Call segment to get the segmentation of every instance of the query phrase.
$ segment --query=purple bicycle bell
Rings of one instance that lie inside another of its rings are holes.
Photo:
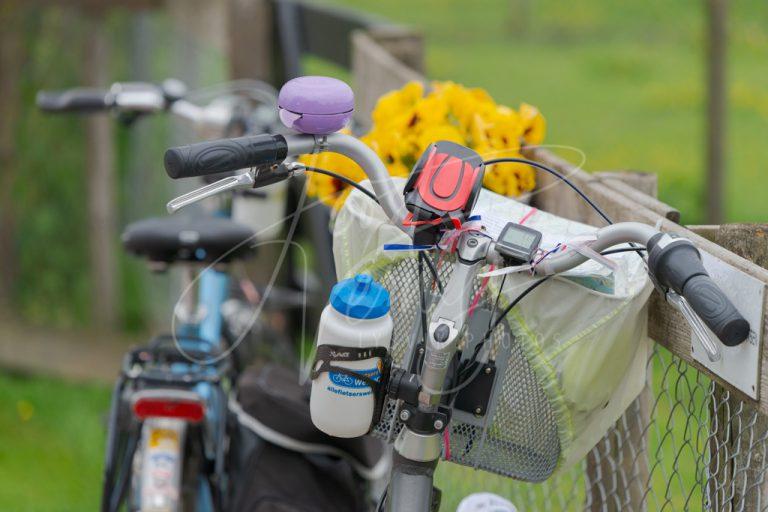
[[[343,128],[352,116],[354,108],[354,96],[351,88],[344,82],[330,77],[314,76],[305,76],[293,79],[284,84],[279,93],[278,102],[280,119],[289,128],[305,134],[326,135],[333,133]]]

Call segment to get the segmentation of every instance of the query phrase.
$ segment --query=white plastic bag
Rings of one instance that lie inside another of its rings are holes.
[[[645,384],[646,365],[651,347],[647,334],[647,301],[652,289],[642,259],[632,251],[608,256],[616,265],[614,271],[595,261],[589,261],[566,275],[559,276],[541,286],[520,302],[507,318],[519,342],[526,345],[525,351],[556,414],[561,452],[559,467],[563,468],[581,460],[637,396]],[[353,191],[336,217],[334,227],[334,253],[338,278],[343,279],[360,272],[387,265],[400,258],[415,257],[415,253],[389,252],[383,250],[384,244],[407,244],[412,243],[404,233],[390,223],[380,207],[360,192]],[[543,247],[548,248],[593,234],[597,228],[550,214],[483,189],[473,213],[479,214],[490,235],[497,234],[506,221],[520,222],[543,233]],[[535,279],[525,272],[506,275],[501,304],[512,300]],[[490,290],[496,293],[503,277],[491,277],[488,284]],[[401,189],[405,180],[398,180]]]

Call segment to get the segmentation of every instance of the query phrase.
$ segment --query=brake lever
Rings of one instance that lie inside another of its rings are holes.
[[[720,360],[722,356],[719,344],[719,340],[715,340],[709,333],[700,317],[696,313],[685,298],[672,290],[668,290],[665,295],[667,302],[674,306],[683,316],[691,327],[692,331],[700,341],[710,361],[715,362]]]
[[[176,198],[168,202],[166,206],[167,211],[172,214],[181,209],[209,197],[233,190],[244,188],[253,188],[255,184],[255,168],[235,176],[230,176],[199,188]]]
[[[168,202],[166,208],[169,213],[173,213],[185,207],[215,195],[240,189],[253,189],[270,185],[304,172],[306,167],[296,161],[279,165],[255,167],[243,173],[227,177],[178,197]]]
[[[722,357],[719,341],[712,337],[701,319],[696,313],[685,298],[677,293],[673,290],[662,286],[658,281],[653,274],[649,272],[649,276],[653,285],[660,294],[664,297],[666,301],[681,313],[691,328],[692,332],[698,338],[707,354],[708,359],[712,362],[719,361]]]

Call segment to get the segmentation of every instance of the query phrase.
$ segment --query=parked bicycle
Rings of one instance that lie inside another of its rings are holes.
[[[108,428],[102,510],[117,510],[124,504],[131,510],[226,510],[235,476],[232,461],[243,454],[230,454],[228,448],[245,434],[238,431],[227,406],[237,382],[258,348],[270,348],[269,359],[296,364],[296,347],[285,333],[272,330],[259,314],[263,307],[284,312],[305,307],[304,292],[277,287],[258,288],[246,279],[232,281],[229,270],[233,265],[254,255],[257,237],[274,238],[281,232],[284,199],[260,208],[239,208],[258,218],[249,221],[259,232],[227,218],[244,203],[263,202],[282,191],[272,189],[268,195],[261,191],[220,198],[212,215],[181,218],[154,218],[135,222],[125,229],[122,239],[127,251],[146,259],[153,270],[181,267],[183,273],[182,296],[174,311],[175,330],[126,355],[120,375],[114,389]],[[276,121],[276,93],[269,85],[254,81],[238,81],[189,95],[183,83],[168,79],[160,85],[140,83],[117,83],[108,90],[86,89],[39,93],[38,104],[44,111],[86,113],[112,111],[122,123],[130,124],[143,116],[167,112],[192,124],[200,137],[263,132]],[[298,377],[283,383],[285,388],[297,388]],[[189,98],[208,99],[202,106]]]
[[[718,343],[734,346],[748,338],[750,326],[706,272],[697,248],[688,240],[637,222],[612,223],[607,215],[562,174],[538,162],[515,158],[485,160],[471,150],[447,141],[435,141],[416,164],[403,191],[399,190],[376,153],[356,138],[337,133],[351,115],[351,89],[336,80],[307,76],[285,84],[280,96],[280,117],[295,133],[232,138],[168,149],[164,164],[171,179],[186,178],[247,169],[234,177],[187,199],[195,199],[238,188],[255,188],[308,172],[328,173],[350,184],[380,206],[375,215],[382,215],[412,243],[395,248],[417,252],[415,257],[394,259],[393,272],[383,274],[381,283],[366,274],[339,283],[321,320],[317,353],[311,372],[313,380],[312,417],[318,427],[330,435],[346,438],[383,431],[394,446],[389,484],[378,508],[396,512],[430,511],[439,509],[440,493],[434,486],[433,475],[440,458],[499,472],[522,480],[540,481],[549,477],[557,467],[562,447],[558,442],[556,421],[545,412],[550,405],[540,377],[528,364],[533,355],[517,354],[519,364],[502,366],[497,336],[512,338],[507,316],[537,289],[545,289],[559,276],[589,260],[602,261],[608,254],[633,253],[642,258],[653,283],[669,302],[680,309],[706,346],[716,351]],[[556,176],[581,196],[609,224],[586,238],[564,240],[557,250],[539,252],[543,233],[509,221],[498,236],[491,236],[480,226],[468,225],[481,187],[484,166],[502,162],[526,163]],[[490,266],[528,272],[528,286],[498,311],[495,305],[480,336],[466,337],[481,274]],[[286,162],[289,157],[331,150],[353,159],[371,180],[367,186],[352,182],[330,170]],[[495,469],[496,460],[475,460],[471,455],[487,447],[506,464],[504,471]],[[470,409],[460,403],[461,392],[471,387],[475,401]],[[521,403],[531,403],[530,416],[516,418],[508,413],[519,409]],[[412,322],[386,320],[395,307]],[[415,288],[417,301],[413,304],[403,290]],[[501,373],[513,383],[501,391]],[[473,415],[484,428],[478,430],[471,425]],[[445,264],[441,269],[426,251]],[[412,338],[407,344],[397,336]],[[361,217],[359,209],[349,215]]]

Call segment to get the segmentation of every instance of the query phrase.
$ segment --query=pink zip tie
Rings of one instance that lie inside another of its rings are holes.
[[[444,450],[444,455],[446,460],[449,460],[451,458],[450,439],[449,428],[450,430],[450,425],[445,427],[443,432]]]
[[[518,224],[522,225],[531,217],[538,211],[538,209],[534,207],[526,213],[519,222]]]
[[[451,253],[455,252],[457,248],[459,239],[462,234],[466,232],[475,231],[482,232],[481,228],[482,226],[478,220],[471,220],[473,221],[468,221],[461,225],[461,227],[457,229],[451,230],[449,234],[442,239],[440,241],[437,246],[444,251]]]

